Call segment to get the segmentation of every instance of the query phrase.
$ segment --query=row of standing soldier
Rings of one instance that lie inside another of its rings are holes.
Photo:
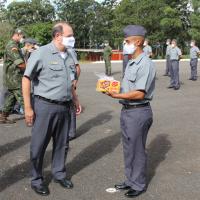
[[[170,89],[179,90],[180,86],[179,69],[179,62],[182,57],[182,53],[180,48],[177,46],[177,42],[176,39],[171,40],[167,38],[166,45],[167,45],[166,52],[166,68],[164,76],[169,76],[170,78],[170,83],[168,87]],[[190,47],[190,62],[191,74],[189,78],[189,80],[196,81],[198,76],[197,77],[197,72],[198,56],[200,55],[200,51],[198,47],[196,46],[196,42],[195,40],[191,40]],[[112,49],[109,45],[108,41],[106,41],[103,55],[105,62],[106,75],[111,76],[111,61]],[[148,57],[152,58],[153,55],[152,48],[149,44],[149,40],[145,39],[143,51]],[[122,72],[124,77],[125,70],[128,63],[130,59],[130,53],[129,55],[123,47],[123,67]],[[124,41],[123,46],[126,45]]]

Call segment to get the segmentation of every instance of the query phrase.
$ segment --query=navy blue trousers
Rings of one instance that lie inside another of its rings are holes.
[[[147,162],[146,145],[147,135],[153,121],[153,116],[152,111],[150,106],[145,107],[129,109],[122,109],[121,114],[121,119],[122,139],[124,155],[125,175],[126,177],[125,184],[129,186],[135,190],[141,191],[145,190],[147,185],[146,180],[146,172]]]
[[[51,103],[45,101],[37,98],[34,99],[34,104],[35,120],[32,129],[32,134],[30,150],[31,168],[31,173],[32,177],[31,184],[35,186],[39,186],[43,181],[42,169],[43,165],[43,160],[45,153],[47,147],[52,137],[53,142],[52,159],[52,173],[54,178],[59,180],[65,178],[66,174],[65,163],[68,150],[68,144],[70,117],[70,105],[58,105]]]

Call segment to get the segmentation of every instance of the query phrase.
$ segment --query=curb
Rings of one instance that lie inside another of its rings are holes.
[[[164,59],[160,59],[156,60],[151,60],[154,62],[166,62],[166,60]],[[105,62],[103,61],[94,61],[96,62],[92,62],[90,63],[97,64],[102,64]],[[191,60],[189,59],[181,59],[180,62],[188,62]],[[120,60],[118,61],[111,61],[111,63],[121,63],[124,61]],[[200,62],[200,59],[198,59],[199,60]]]

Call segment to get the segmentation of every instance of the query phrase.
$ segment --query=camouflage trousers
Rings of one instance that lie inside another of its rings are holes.
[[[22,93],[21,89],[17,89],[13,90],[8,90],[8,94],[5,99],[4,105],[2,111],[5,113],[10,113],[13,109],[17,101],[20,105],[20,107],[21,105],[23,109],[24,108],[24,104],[23,100]]]
[[[111,62],[110,58],[106,58],[105,61],[105,74],[109,76],[111,75]]]

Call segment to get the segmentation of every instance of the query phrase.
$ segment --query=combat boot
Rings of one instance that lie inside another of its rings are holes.
[[[13,120],[9,120],[8,118],[9,114],[4,112],[3,111],[0,115],[0,124],[12,124],[17,123]]]

